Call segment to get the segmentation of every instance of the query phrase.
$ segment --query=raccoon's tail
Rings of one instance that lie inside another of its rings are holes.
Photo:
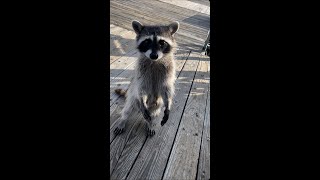
[[[115,89],[115,93],[119,95],[120,96],[126,96],[126,94],[127,90],[119,89]]]

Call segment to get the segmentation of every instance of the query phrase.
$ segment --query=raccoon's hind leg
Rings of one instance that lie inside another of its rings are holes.
[[[161,112],[161,108],[158,108],[154,110],[150,110],[150,114],[151,120],[146,122],[146,128],[147,136],[151,136],[150,137],[154,135],[155,135],[155,129],[156,123],[159,121],[157,121]]]
[[[139,103],[140,110],[143,115],[144,119],[148,121],[151,121],[150,111],[148,110],[147,105],[147,95],[141,95],[141,97]]]
[[[154,131],[155,127],[154,129],[155,124],[155,122],[154,124],[151,120],[150,122],[147,122],[146,125],[146,130],[147,136],[153,137],[151,136],[155,135],[155,129]]]
[[[126,123],[127,123],[129,117],[136,108],[135,108],[136,106],[134,98],[131,97],[131,98],[126,99],[126,102],[124,107],[121,113],[121,116],[120,121],[115,130],[114,131],[115,134],[122,134],[120,133],[124,132]]]
[[[150,113],[151,120],[149,121],[147,121],[146,126],[147,135],[150,136],[156,135],[155,134],[155,130],[156,122],[157,124],[161,113],[161,108],[163,104],[162,98],[157,97],[153,103],[150,103],[150,105],[148,109]]]

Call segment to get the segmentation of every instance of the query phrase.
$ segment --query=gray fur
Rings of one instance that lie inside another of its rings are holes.
[[[132,26],[134,30],[137,34],[139,34],[143,26],[142,25],[139,21],[133,21],[132,24]]]
[[[167,53],[155,61],[151,60],[142,53],[141,53],[136,65],[134,76],[126,95],[126,102],[121,114],[120,122],[116,128],[115,133],[118,134],[123,132],[127,121],[131,114],[135,111],[140,111],[143,115],[147,123],[147,135],[152,136],[156,133],[155,132],[153,127],[159,118],[162,109],[164,106],[165,112],[161,123],[162,127],[168,119],[172,104],[172,100],[174,95],[174,86],[176,77],[175,70],[174,54],[176,43],[172,35],[178,30],[179,23],[173,23],[168,26],[144,26],[136,20],[132,24],[133,28],[137,34],[137,41],[144,36],[155,34],[159,35],[172,41],[170,42],[173,47],[170,53]]]

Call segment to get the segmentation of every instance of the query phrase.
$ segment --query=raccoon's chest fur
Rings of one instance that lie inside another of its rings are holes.
[[[161,64],[150,64],[141,69],[141,75],[140,80],[143,81],[140,88],[148,93],[155,94],[159,94],[163,87],[168,77],[167,76],[167,69]]]
[[[139,65],[139,76],[138,76],[140,83],[140,89],[150,95],[157,96],[161,96],[161,93],[166,90],[166,85],[168,85],[174,77],[174,66],[172,65],[172,61],[165,61],[153,62],[149,60],[147,61],[142,61]]]

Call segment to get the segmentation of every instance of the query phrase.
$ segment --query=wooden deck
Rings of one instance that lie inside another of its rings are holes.
[[[170,0],[111,0],[110,19],[110,113],[110,179],[177,179],[181,180],[210,179],[210,83],[210,58],[200,53],[209,29],[210,7],[208,0],[180,0],[176,1]],[[138,54],[135,48],[135,34],[132,30],[131,25],[132,20],[137,20],[146,24],[160,24],[180,21],[180,28],[176,36],[178,49],[175,55],[177,72],[176,93],[173,103],[173,108],[168,121],[163,127],[158,123],[156,129],[156,134],[151,138],[146,136],[142,115],[132,116],[133,120],[128,122],[125,132],[115,137],[113,132],[119,118],[125,99],[114,94],[114,88],[128,88]]]

